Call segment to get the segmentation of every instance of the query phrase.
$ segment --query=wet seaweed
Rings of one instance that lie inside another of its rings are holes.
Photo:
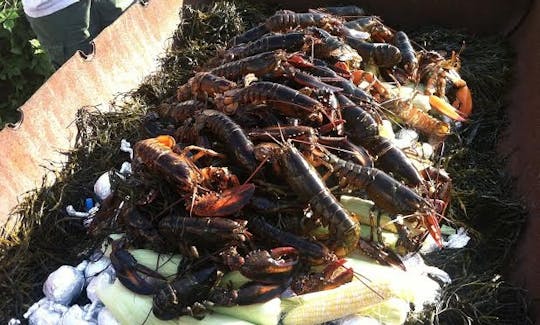
[[[449,54],[453,51],[460,52],[462,63],[461,75],[466,81],[473,95],[475,107],[469,122],[465,124],[446,142],[444,166],[453,178],[452,203],[447,217],[451,222],[467,225],[474,237],[466,248],[432,253],[426,257],[426,261],[447,271],[453,279],[453,283],[443,288],[440,302],[420,318],[410,319],[410,323],[461,324],[526,324],[531,322],[527,314],[529,305],[523,289],[511,284],[505,272],[512,263],[512,253],[526,217],[526,210],[516,194],[512,180],[505,168],[507,159],[497,152],[497,146],[508,123],[505,98],[511,86],[513,54],[510,47],[502,37],[471,35],[459,30],[451,30],[435,27],[431,27],[410,34],[416,42],[428,48],[442,50]]]

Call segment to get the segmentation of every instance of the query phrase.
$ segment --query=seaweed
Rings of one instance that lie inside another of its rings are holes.
[[[68,216],[64,208],[70,204],[83,211],[85,197],[93,197],[93,183],[100,174],[115,167],[120,168],[119,164],[127,158],[126,154],[119,151],[120,140],[124,138],[129,139],[140,138],[140,117],[145,108],[138,102],[133,101],[129,105],[123,104],[122,111],[116,113],[100,111],[98,107],[87,107],[78,111],[76,121],[78,132],[75,148],[67,154],[67,160],[56,174],[54,183],[50,186],[45,179],[42,187],[27,194],[26,198],[16,208],[12,218],[8,224],[16,224],[16,230],[9,227],[1,228],[0,237],[0,322],[5,323],[12,317],[20,317],[32,303],[43,297],[42,285],[48,274],[63,264],[77,265],[83,257],[89,255],[91,248],[98,244],[94,239],[87,236],[81,219]]]
[[[525,297],[525,290],[511,284],[505,272],[512,263],[512,253],[519,236],[527,214],[523,204],[517,195],[511,178],[505,168],[507,159],[497,151],[497,146],[508,124],[505,97],[511,87],[513,54],[509,45],[501,36],[477,36],[458,30],[450,30],[438,27],[427,27],[411,33],[412,38],[419,44],[427,48],[460,53],[462,64],[461,74],[471,90],[475,107],[469,122],[463,125],[455,135],[446,140],[444,166],[453,178],[452,202],[447,217],[449,221],[469,228],[474,237],[466,248],[458,250],[447,250],[426,255],[426,261],[447,271],[453,279],[453,283],[443,288],[442,296],[438,304],[418,318],[410,319],[410,323],[422,322],[440,324],[526,324],[531,322],[527,315],[529,302]]]

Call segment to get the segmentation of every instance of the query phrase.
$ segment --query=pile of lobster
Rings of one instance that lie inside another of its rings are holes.
[[[158,318],[169,319],[182,315],[203,316],[209,304],[228,305],[257,303],[276,297],[289,288],[297,294],[334,288],[353,279],[353,271],[343,266],[343,258],[356,249],[384,264],[405,269],[398,255],[417,251],[426,237],[431,236],[439,246],[442,241],[439,224],[449,200],[451,180],[447,173],[433,164],[437,150],[456,122],[464,121],[471,111],[471,94],[458,73],[460,62],[456,54],[447,60],[441,54],[414,46],[404,32],[391,29],[376,16],[366,16],[358,7],[320,8],[304,14],[281,10],[258,26],[232,39],[228,47],[211,60],[185,84],[179,86],[175,96],[149,112],[144,123],[150,137],[134,144],[133,185],[138,191],[137,197],[117,198],[124,204],[110,204],[116,211],[115,229],[126,233],[126,238],[113,242],[111,258],[121,283],[138,294],[153,295],[153,312]],[[166,279],[158,273],[139,264],[126,250],[128,245],[150,247],[159,252],[179,252],[185,257],[175,279]],[[380,210],[390,215],[400,237],[395,251],[384,247],[375,235],[380,227],[377,216]],[[345,193],[375,202],[366,225],[337,199]],[[174,203],[157,211],[154,202],[163,194],[144,179],[163,180],[178,196]],[[220,281],[223,273],[237,270],[251,281],[235,290]],[[392,138],[393,133],[385,121],[394,121],[394,128],[409,128],[404,134],[416,133],[416,138],[404,146]],[[104,217],[108,210],[103,208],[90,229],[96,232],[114,221]],[[372,238],[361,238],[361,227],[370,227]],[[317,272],[312,271],[314,265],[325,266]]]

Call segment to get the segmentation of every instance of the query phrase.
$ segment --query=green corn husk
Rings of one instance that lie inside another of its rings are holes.
[[[391,249],[395,249],[398,238],[398,234],[388,231],[382,231],[381,234],[382,239],[382,243],[387,247]],[[310,232],[310,235],[316,238],[328,238],[329,232],[327,227],[319,227]],[[360,227],[360,238],[367,240],[371,240],[372,237],[372,229],[369,225],[361,224]],[[375,237],[378,234],[373,234]]]
[[[126,288],[117,280],[113,285],[98,289],[97,293],[99,297],[104,304],[121,324],[135,324],[158,325],[193,324],[218,325],[247,325],[251,323],[225,315],[215,314],[206,315],[202,321],[189,316],[183,316],[174,320],[170,320],[166,321],[158,319],[152,314],[152,297],[135,294]]]
[[[278,323],[281,312],[281,301],[278,297],[263,303],[241,306],[232,306],[228,307],[222,306],[213,306],[209,308],[217,313],[218,313],[244,320],[255,324],[264,325],[274,325]]]
[[[401,299],[395,298],[389,298],[389,299],[361,310],[357,315],[365,316],[374,319],[380,323],[387,325],[400,325],[404,323],[407,317],[407,315],[410,309],[409,303]]]
[[[220,283],[220,286],[225,286],[230,287],[236,289],[243,285],[251,280],[244,276],[238,271],[233,271],[224,275]]]
[[[369,225],[371,224],[370,215],[375,204],[371,201],[357,197],[345,195],[342,195],[340,199],[340,203],[349,211],[353,213],[358,217],[361,224]],[[381,211],[380,218],[380,224],[382,229],[392,232],[397,233],[397,230],[395,226],[393,221],[387,213]]]
[[[160,273],[165,277],[173,277],[177,274],[178,270],[178,266],[182,260],[182,256],[178,255],[166,254],[158,254],[152,250],[144,249],[134,249],[129,251],[139,264],[141,264]]]
[[[381,233],[382,243],[386,247],[390,249],[395,250],[396,249],[396,245],[399,238],[398,234],[392,232],[386,231],[382,231]],[[361,225],[360,231],[360,235],[362,239],[367,240],[371,240],[372,236],[371,229],[371,227],[365,225]]]

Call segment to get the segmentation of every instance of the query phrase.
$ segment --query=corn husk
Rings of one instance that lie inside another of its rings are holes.
[[[373,201],[368,200],[358,197],[351,196],[345,195],[340,196],[340,203],[349,211],[355,214],[359,218],[359,222],[364,225],[371,225],[370,214],[374,206]],[[391,218],[388,213],[380,210],[380,227],[383,229],[393,233],[397,233],[397,229],[395,225],[396,221]],[[412,223],[406,219],[403,219],[402,222],[410,231],[414,232],[416,225]]]
[[[178,266],[182,260],[182,256],[178,255],[168,254],[158,254],[152,250],[146,249],[135,249],[129,251],[138,263],[156,271],[166,277],[173,277],[177,274]]]
[[[369,225],[371,224],[370,215],[374,206],[375,205],[373,201],[368,200],[357,197],[345,195],[340,196],[340,203],[349,211],[353,213],[358,217],[361,224]],[[390,217],[386,212],[381,212],[380,217],[380,224],[382,229],[392,232],[397,233],[397,230],[394,223]]]
[[[241,306],[232,306],[228,307],[222,306],[212,306],[210,309],[218,313],[244,320],[255,324],[264,325],[275,325],[278,323],[281,313],[281,301],[278,297],[263,303]]]
[[[375,304],[364,309],[360,311],[357,315],[369,317],[376,320],[380,323],[387,325],[400,325],[404,323],[406,319],[408,313],[410,309],[409,303],[401,299],[395,298],[390,298],[380,303]]]
[[[399,237],[398,234],[392,232],[386,231],[382,231],[381,233],[382,243],[386,247],[391,249],[394,250],[396,249],[396,245]],[[362,225],[360,229],[360,234],[361,238],[367,240],[371,240],[372,236],[371,227],[364,225]],[[378,236],[375,232],[374,236]]]
[[[233,272],[229,272],[223,276],[219,285],[228,287],[236,289],[243,285],[251,280],[244,276],[238,271],[231,271]]]
[[[248,322],[229,316],[215,313],[205,316],[203,320],[198,320],[189,316],[185,316],[172,320],[165,321],[157,319],[152,312],[152,297],[135,294],[126,288],[117,280],[113,285],[103,288],[98,289],[98,295],[107,308],[121,324],[136,324],[159,325],[193,324],[218,325],[248,325],[253,323]]]

